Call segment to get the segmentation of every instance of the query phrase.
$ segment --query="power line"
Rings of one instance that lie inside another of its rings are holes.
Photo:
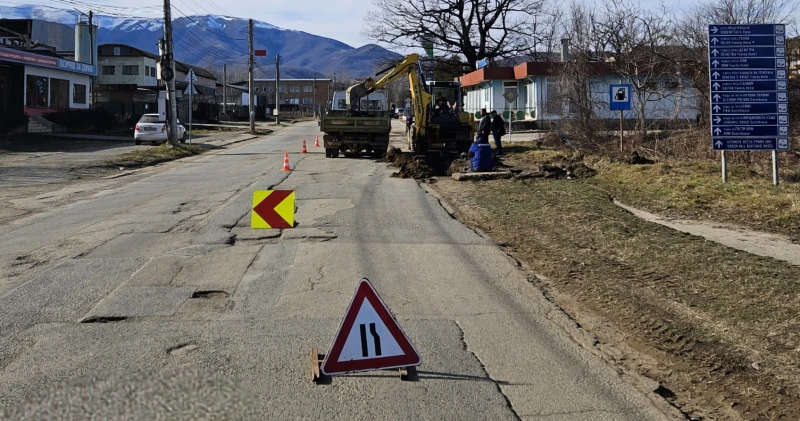
[[[179,28],[180,32],[180,36],[182,40],[194,47],[205,52],[209,55],[213,56],[221,60],[235,60],[247,55],[246,53],[233,49],[232,51],[228,52],[216,50],[207,46],[205,42],[197,35],[191,32],[191,28]]]
[[[213,50],[211,50],[201,44],[196,40],[190,37],[185,33],[184,33],[179,36],[174,37],[176,41],[186,47],[185,50],[193,54],[194,57],[204,60],[212,64],[216,64],[209,60],[208,57],[227,62],[241,64],[243,63],[243,56],[234,57],[234,56],[223,55]],[[205,56],[198,55],[200,53],[204,54]]]
[[[247,38],[234,38],[222,33],[217,32],[210,29],[206,27],[196,20],[189,16],[180,9],[173,5],[172,4],[172,8],[179,12],[182,16],[188,19],[202,29],[217,36],[237,41],[247,41]]]

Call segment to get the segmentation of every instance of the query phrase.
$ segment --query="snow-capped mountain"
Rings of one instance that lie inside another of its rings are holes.
[[[268,23],[256,21],[254,25],[254,48],[267,50],[267,56],[255,58],[260,77],[274,77],[275,54],[281,54],[281,77],[313,77],[314,71],[319,76],[332,76],[335,71],[338,75],[359,78],[374,74],[376,63],[399,58],[399,55],[376,45],[368,45],[356,48],[335,40],[299,31],[283,29]],[[175,54],[176,59],[196,66],[221,68],[226,63],[230,69],[247,65],[247,41],[248,19],[216,15],[190,16],[173,15],[173,26]],[[138,16],[130,17],[96,14],[93,19],[98,26],[98,43],[115,43],[126,44],[153,53],[157,53],[157,42],[163,35],[163,18],[158,16],[159,11],[155,8],[135,12]],[[25,19],[36,19],[63,24],[73,28],[79,17],[77,11],[46,6],[0,6],[0,18]],[[71,47],[55,46],[66,49]]]

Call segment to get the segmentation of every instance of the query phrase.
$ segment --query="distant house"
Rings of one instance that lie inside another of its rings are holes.
[[[160,79],[160,56],[123,44],[103,44],[98,47],[99,73],[96,82],[96,98],[97,104],[107,109],[117,116],[118,121],[131,123],[137,121],[144,113],[161,113],[166,115],[166,85]],[[176,61],[176,89],[178,93],[178,118],[182,121],[188,121],[189,97],[182,94],[189,85],[184,80],[190,69],[194,71],[198,80],[193,84],[198,94],[192,96],[193,107],[192,120],[203,121],[216,121],[217,117],[215,92],[216,78],[206,70]]]
[[[95,103],[116,115],[119,122],[132,123],[138,121],[142,114],[158,112],[158,96],[161,89],[156,75],[157,55],[130,46],[119,44],[104,44],[98,46],[98,75],[95,81]]]
[[[196,66],[192,66],[175,60],[175,73],[176,89],[181,99],[178,101],[179,109],[179,118],[183,121],[188,121],[188,94],[184,94],[190,84],[185,80],[191,69],[198,80],[192,84],[197,94],[192,95],[193,110],[192,115],[193,120],[198,121],[219,121],[219,108],[217,104],[216,92],[217,78],[209,71]],[[160,80],[161,65],[157,66],[157,76]]]
[[[315,79],[280,79],[279,96],[275,93],[276,79],[254,79],[253,92],[257,115],[261,116],[268,110],[274,109],[277,97],[280,97],[280,110],[286,110],[310,112],[326,104],[329,98],[332,79],[319,78]],[[248,88],[248,81],[240,81],[232,85]],[[247,106],[249,99],[246,95],[242,106]]]
[[[513,112],[515,122],[524,120],[539,128],[546,128],[548,122],[566,119],[578,111],[575,103],[571,101],[558,77],[567,64],[563,61],[555,62],[525,62],[513,67],[498,67],[482,68],[457,78],[462,83],[464,110],[479,116],[480,109],[497,110],[507,117]],[[645,110],[648,120],[695,120],[699,114],[697,93],[689,76],[678,76],[673,69],[670,76],[655,77],[646,83],[651,94],[647,94]],[[619,119],[619,112],[609,110],[609,85],[618,83],[624,78],[614,72],[613,67],[603,62],[593,62],[588,65],[590,100],[597,119]],[[631,94],[634,109],[623,113],[624,119],[636,119],[637,96]],[[565,52],[561,57],[569,57]]]

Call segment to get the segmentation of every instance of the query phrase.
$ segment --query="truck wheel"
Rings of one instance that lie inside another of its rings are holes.
[[[339,154],[339,150],[334,148],[326,148],[326,158],[337,158]]]

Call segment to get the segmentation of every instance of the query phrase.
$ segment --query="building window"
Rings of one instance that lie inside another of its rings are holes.
[[[299,98],[291,98],[288,103],[290,104],[299,105]]]
[[[86,104],[86,93],[87,95],[86,89],[87,85],[77,84],[73,84],[73,103],[78,104]]]
[[[69,101],[70,89],[69,91],[70,82],[66,80],[51,78],[50,81],[50,108],[57,109],[69,109]]]
[[[138,75],[139,73],[139,66],[137,65],[123,65],[122,75]]]
[[[286,86],[280,86],[279,89],[280,92],[286,92]]]
[[[268,88],[269,92],[274,92],[274,88],[273,86],[269,86]]]
[[[115,75],[115,66],[108,66],[104,65],[103,67],[102,65],[102,75]]]
[[[290,89],[291,92],[300,92],[300,87],[298,86],[291,86]]]
[[[307,93],[313,92],[313,86],[309,86],[311,85],[307,86],[304,86],[303,90]]]
[[[564,98],[559,91],[559,83],[554,79],[547,78],[546,83],[546,113],[550,115],[561,115],[563,112],[563,100]]]
[[[26,106],[31,107],[40,107],[44,108],[48,107],[49,82],[48,78],[34,75],[28,75],[26,79]]]
[[[260,88],[258,87],[256,87],[255,90],[256,93],[258,93]]]
[[[313,103],[313,99],[311,98],[303,98],[303,103],[306,104],[311,104]]]

